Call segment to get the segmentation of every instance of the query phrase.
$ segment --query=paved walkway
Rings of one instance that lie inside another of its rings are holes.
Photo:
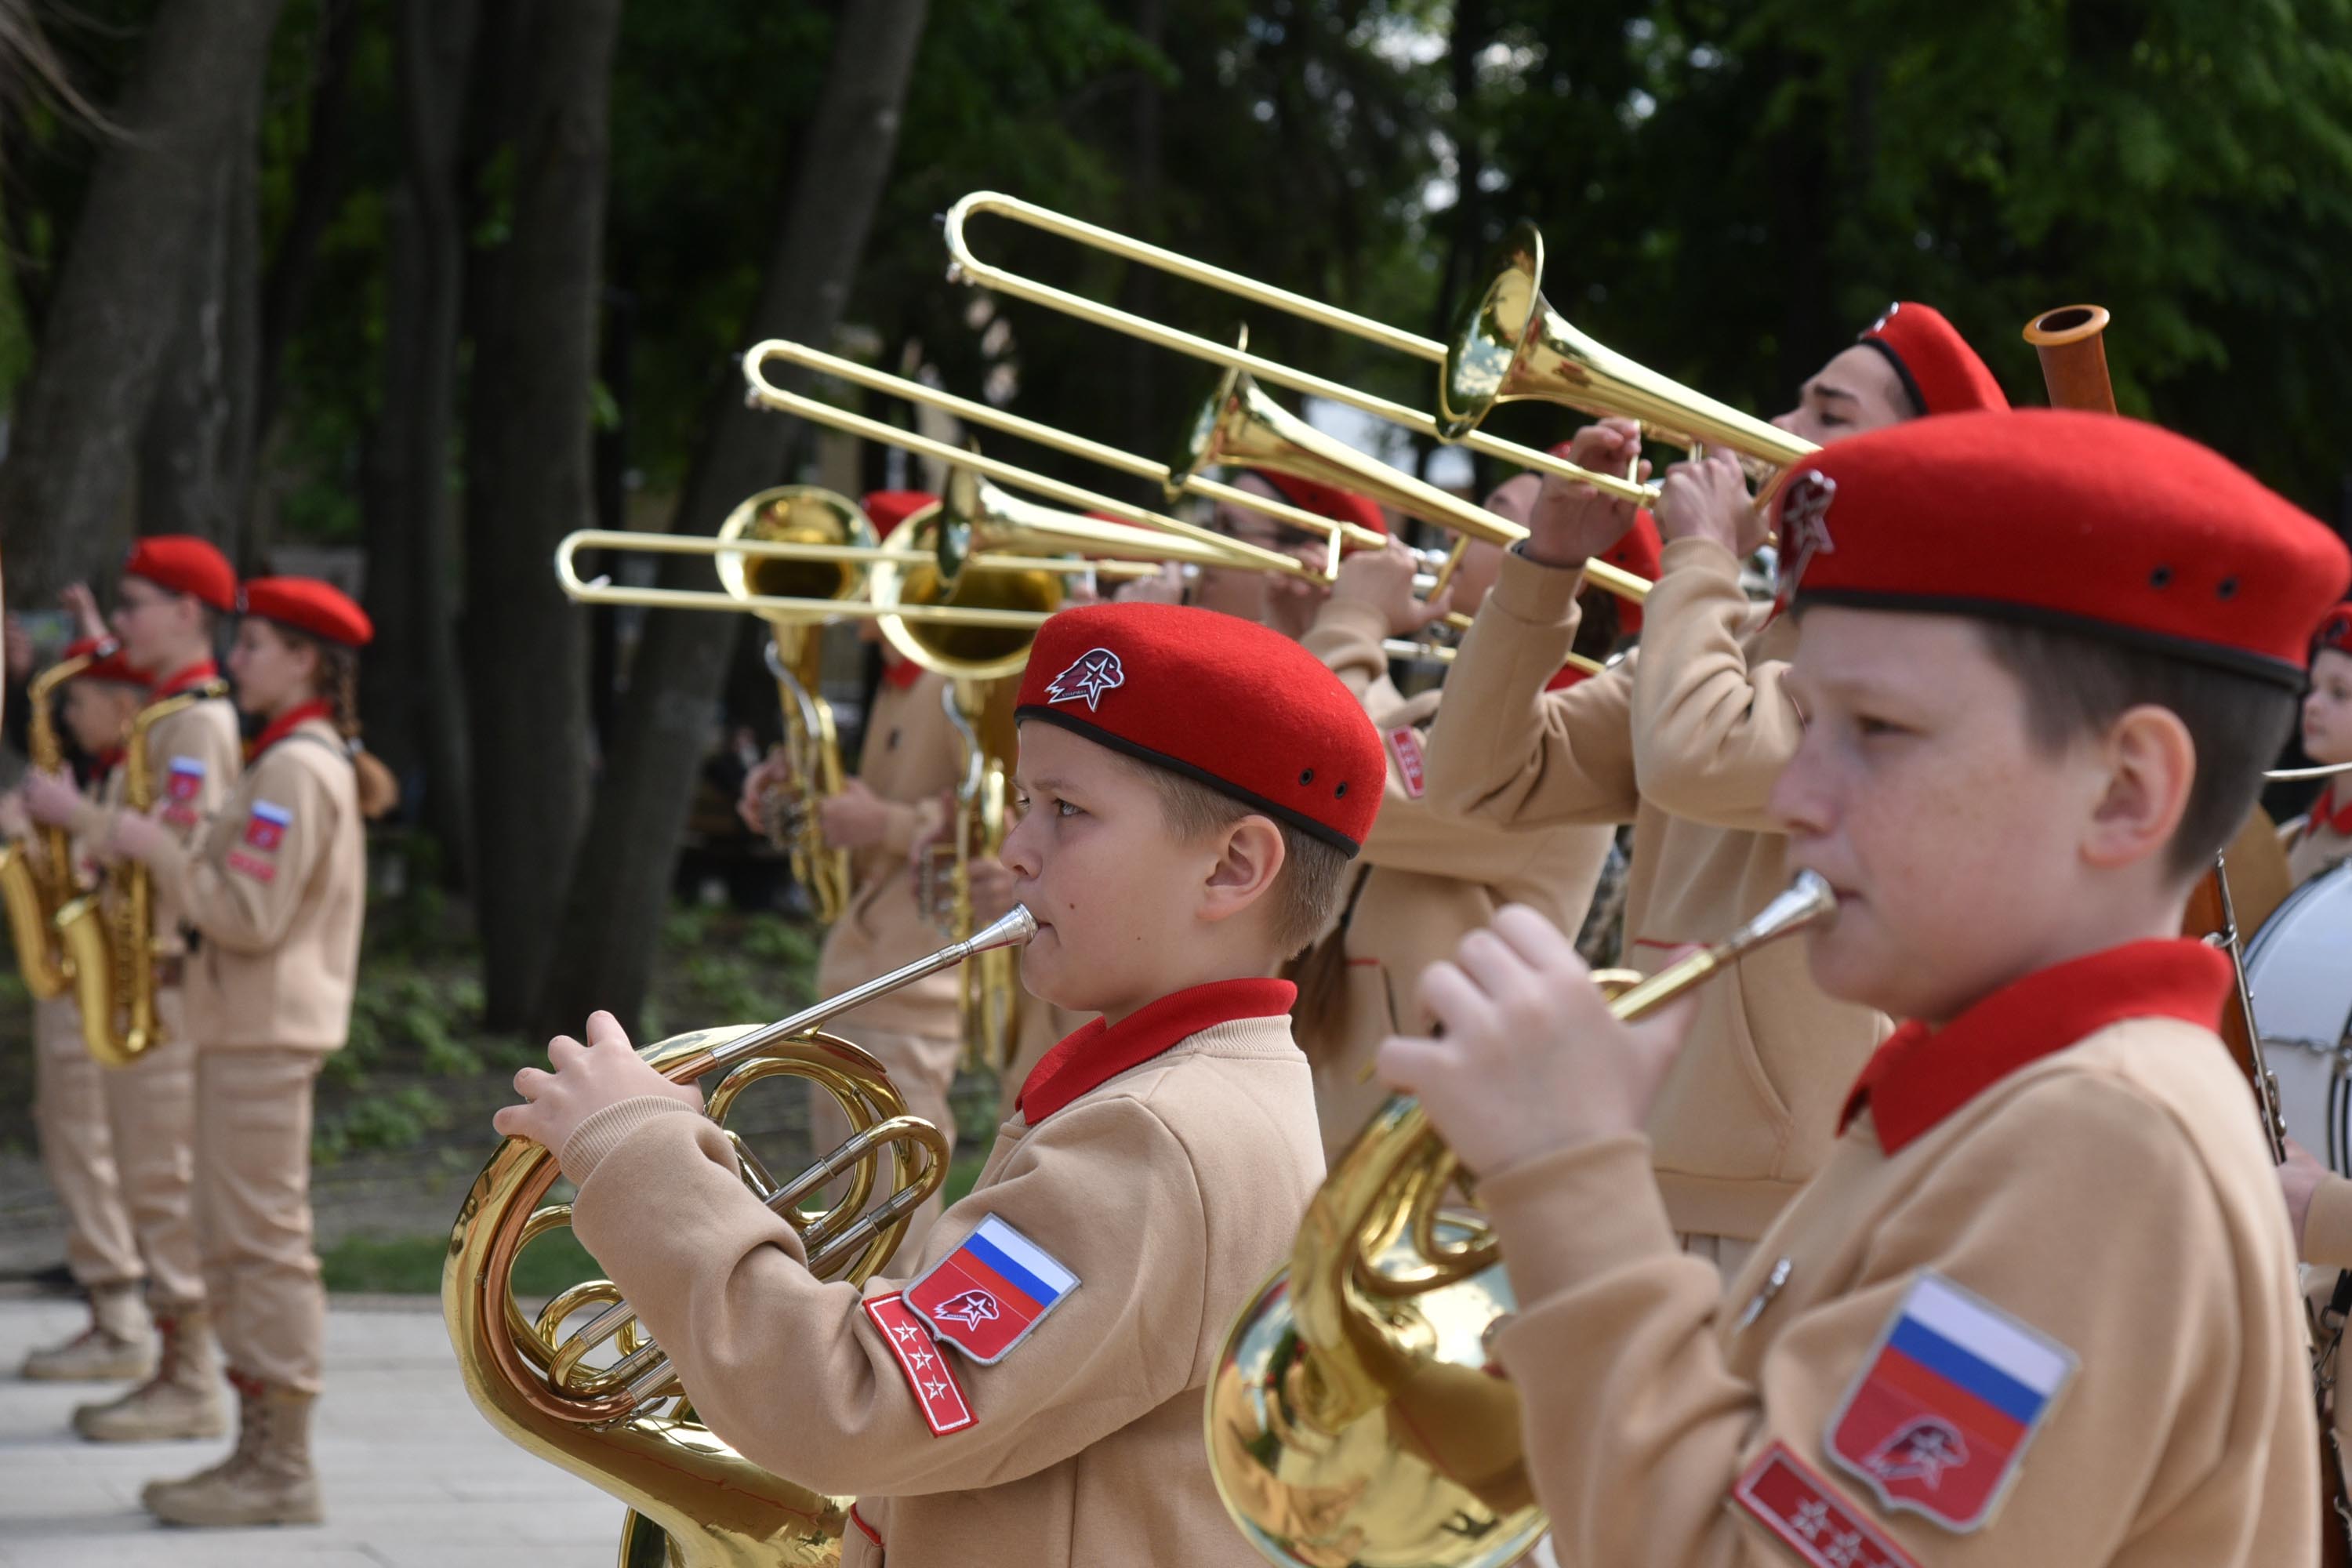
[[[214,1461],[226,1444],[90,1445],[72,1436],[67,1421],[73,1405],[103,1395],[101,1386],[0,1381],[0,1564],[9,1568],[607,1568],[614,1560],[622,1510],[618,1501],[504,1441],[478,1415],[459,1384],[436,1301],[334,1298],[327,1324],[327,1392],[319,1407],[317,1446],[329,1520],[323,1527],[193,1531],[160,1527],[137,1504],[139,1488],[153,1476],[186,1474]],[[29,1346],[64,1337],[82,1321],[82,1307],[66,1299],[0,1297],[0,1366],[11,1373]]]

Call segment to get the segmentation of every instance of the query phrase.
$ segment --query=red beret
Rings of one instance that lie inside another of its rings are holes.
[[[2336,605],[2326,613],[2313,638],[2312,650],[2315,657],[2321,650],[2331,650],[2352,657],[2352,601]]]
[[[244,614],[268,619],[324,640],[353,647],[364,647],[373,637],[373,624],[362,607],[331,584],[313,578],[282,576],[253,579],[244,584],[239,595],[239,608]]]
[[[2300,688],[2308,656],[2308,633],[2352,581],[2352,552],[2324,526],[2211,450],[2147,422],[2068,410],[2032,409],[1916,420],[1850,438],[1811,454],[1773,500],[1784,559],[1782,594],[1795,602],[1946,613],[2075,629]]]
[[[226,557],[211,542],[191,535],[159,535],[136,540],[128,552],[123,574],[138,576],[174,593],[191,595],[216,610],[228,611],[236,607],[236,575]]]
[[[878,533],[886,535],[916,511],[939,503],[941,498],[933,493],[918,490],[884,490],[866,493],[859,504]]]
[[[1859,339],[1886,355],[1921,411],[1928,415],[1943,415],[1977,410],[2008,410],[2011,405],[1993,375],[1948,321],[1932,307],[1914,302],[1896,301]]]
[[[1126,754],[1196,780],[1354,855],[1371,826],[1384,789],[1385,763],[1381,739],[1360,705],[1336,675],[1293,639],[1252,622],[1198,607],[1115,602],[1061,611],[1041,626],[1018,691],[1017,718],[1055,724]]]
[[[1275,488],[1284,499],[1295,507],[1385,536],[1390,532],[1380,506],[1367,496],[1315,481],[1260,468],[1248,470]]]
[[[1637,509],[1633,525],[1616,544],[1601,553],[1600,559],[1654,584],[1662,573],[1662,539],[1655,519],[1646,508]],[[1643,625],[1643,606],[1633,600],[1621,600],[1618,605],[1619,625],[1627,634],[1639,633]]]
[[[123,657],[119,641],[110,637],[79,638],[68,644],[60,656],[60,663],[87,657],[92,661],[70,679],[93,680],[142,687],[152,684],[146,673],[134,667]]]

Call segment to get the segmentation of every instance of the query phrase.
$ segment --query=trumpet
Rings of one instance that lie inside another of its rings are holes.
[[[1525,468],[1587,483],[1618,499],[1652,505],[1659,489],[1624,477],[1592,471],[1539,448],[1503,440],[1477,427],[1495,403],[1530,397],[1564,403],[1591,414],[1631,416],[1665,440],[1722,447],[1765,464],[1783,468],[1813,448],[1804,442],[1603,349],[1548,308],[1540,296],[1541,240],[1532,225],[1521,225],[1504,249],[1505,259],[1453,343],[1439,342],[1002,194],[978,191],[958,201],[944,219],[951,279],[985,288],[1284,387],[1353,406],[1378,418]],[[1440,412],[1435,416],[1276,362],[1047,285],[978,259],[965,233],[972,217],[994,215],[1425,362],[1440,371]]]
[[[1501,1568],[1529,1550],[1548,1525],[1526,1472],[1516,1391],[1488,1371],[1490,1331],[1516,1307],[1490,1226],[1477,1213],[1450,1204],[1459,1168],[1413,1100],[1398,1095],[1375,1114],[1311,1201],[1291,1258],[1234,1321],[1210,1379],[1205,1431],[1215,1483],[1236,1525],[1271,1563],[1302,1568],[1352,1563]],[[1727,939],[1645,979],[1623,972],[1601,976],[1617,1018],[1637,1019],[1716,975],[1758,947],[1821,922],[1835,910],[1828,884],[1809,871]]]
[[[515,1300],[511,1270],[524,1247],[569,1223],[569,1205],[541,1205],[559,1173],[554,1156],[534,1142],[508,1138],[478,1175],[454,1224],[442,1284],[443,1312],[468,1394],[500,1435],[620,1499],[631,1508],[622,1561],[671,1562],[690,1568],[752,1568],[752,1564],[835,1563],[852,1500],[817,1493],[751,1466],[695,1418],[659,1346],[646,1338],[611,1281],[589,1280],[560,1292],[532,1318]],[[718,1076],[706,1111],[721,1122],[745,1088],[771,1077],[802,1078],[838,1101],[855,1130],[848,1140],[787,1181],[779,1182],[738,1142],[742,1178],[754,1195],[801,1232],[812,1273],[860,1284],[887,1263],[916,1210],[945,1180],[947,1142],[930,1123],[908,1114],[881,1064],[858,1047],[821,1031],[829,1021],[860,1005],[985,952],[1019,945],[1034,934],[1035,921],[1020,908],[975,935],[772,1025],[701,1029],[644,1047],[640,1055],[677,1083]],[[814,1215],[802,1213],[800,1202],[845,1175],[849,1186],[837,1204]],[[868,1210],[884,1159],[891,1161],[889,1195]],[[622,1353],[611,1365],[591,1366],[588,1357],[615,1339]],[[564,1325],[590,1309],[602,1309],[569,1336]]]

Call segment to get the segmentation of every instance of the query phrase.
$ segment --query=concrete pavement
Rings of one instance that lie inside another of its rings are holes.
[[[317,1447],[328,1517],[326,1525],[245,1531],[185,1531],[157,1525],[136,1500],[146,1479],[190,1473],[215,1461],[227,1444],[95,1445],[73,1436],[67,1421],[74,1405],[106,1395],[104,1385],[24,1383],[12,1375],[26,1349],[75,1331],[84,1310],[71,1300],[0,1297],[0,1564],[9,1568],[610,1568],[623,1510],[618,1501],[504,1441],[475,1411],[460,1385],[436,1300],[334,1297],[328,1318],[326,1392],[317,1413]]]

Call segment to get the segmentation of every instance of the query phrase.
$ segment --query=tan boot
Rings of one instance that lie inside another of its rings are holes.
[[[156,1362],[156,1339],[137,1283],[98,1286],[90,1293],[91,1321],[87,1328],[58,1344],[31,1351],[22,1364],[21,1376],[31,1381],[139,1381],[151,1375]]]
[[[152,1513],[166,1523],[202,1527],[241,1527],[275,1523],[319,1523],[323,1512],[310,1450],[310,1423],[314,1396],[230,1373],[240,1399],[240,1434],[236,1449],[227,1462],[183,1481],[150,1483],[142,1499]]]
[[[226,1412],[220,1390],[221,1376],[207,1315],[203,1307],[185,1307],[155,1315],[163,1350],[153,1376],[114,1401],[83,1405],[73,1413],[74,1428],[86,1439],[101,1442],[149,1442],[217,1437],[226,1430]]]

